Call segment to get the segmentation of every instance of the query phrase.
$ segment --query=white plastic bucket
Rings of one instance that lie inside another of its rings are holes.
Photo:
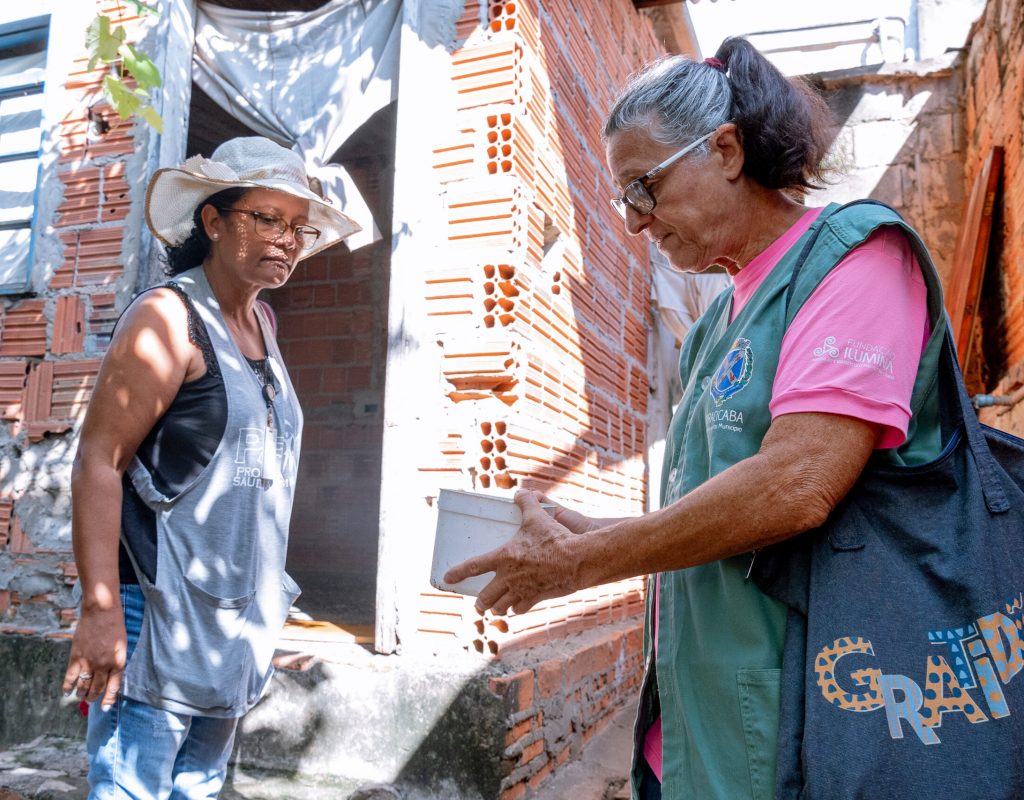
[[[452,567],[474,556],[488,552],[498,547],[514,536],[521,526],[522,516],[519,508],[511,498],[457,490],[440,489],[437,522],[430,582],[433,587],[466,595],[476,595],[495,577],[493,572],[466,579],[456,584],[448,584],[443,581],[444,574]]]

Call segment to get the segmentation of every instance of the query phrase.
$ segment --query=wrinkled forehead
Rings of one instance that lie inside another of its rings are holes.
[[[634,179],[640,177],[674,153],[677,149],[654,141],[645,130],[634,128],[615,132],[608,137],[606,144],[606,160],[613,179],[620,188]]]

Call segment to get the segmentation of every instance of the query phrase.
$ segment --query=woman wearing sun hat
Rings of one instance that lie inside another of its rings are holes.
[[[121,317],[101,368],[83,427],[73,470],[73,543],[80,577],[81,611],[62,688],[91,702],[87,736],[91,797],[216,798],[223,784],[237,721],[261,696],[269,680],[275,640],[299,589],[283,569],[302,427],[301,411],[274,339],[272,321],[256,294],[285,284],[298,261],[340,241],[360,227],[311,191],[300,156],[264,138],[230,139],[206,159],[198,156],[154,174],[146,198],[146,222],[165,248],[170,281],[139,296]]]

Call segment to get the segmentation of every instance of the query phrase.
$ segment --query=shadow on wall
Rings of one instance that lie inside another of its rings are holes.
[[[868,197],[885,202],[901,213],[923,238],[944,281],[948,278],[964,203],[964,134],[963,99],[958,93],[956,75],[947,70],[934,75],[896,75],[885,77],[869,73],[846,78],[820,77],[813,81],[828,103],[838,123],[831,156],[840,170],[834,184],[808,195],[808,204],[841,203]]]
[[[598,515],[644,508],[650,271],[645,240],[630,239],[608,201],[613,192],[600,131],[617,89],[642,62],[646,46],[652,59],[658,51],[630,4],[578,5],[538,0],[524,3],[489,3],[483,10],[485,36],[468,8],[451,49],[459,110],[466,115],[464,139],[436,151],[435,170],[446,188],[450,247],[456,260],[462,246],[486,248],[478,273],[452,273],[428,287],[428,314],[441,327],[447,313],[453,322],[442,334],[448,394],[456,405],[480,399],[476,432],[451,442],[449,465],[458,449],[477,489],[557,488],[556,495]],[[460,315],[481,321],[475,343],[456,327]],[[617,56],[624,48],[636,58],[636,64]],[[467,300],[456,303],[456,291],[465,291]]]

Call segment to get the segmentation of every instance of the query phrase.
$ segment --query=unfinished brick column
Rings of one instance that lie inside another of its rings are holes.
[[[538,785],[632,695],[641,674],[642,578],[590,589],[507,618],[479,617],[470,598],[434,590],[428,582],[436,497],[442,487],[510,495],[518,488],[536,488],[593,516],[623,516],[642,512],[645,501],[646,402],[649,392],[646,370],[650,272],[645,242],[630,239],[608,201],[612,193],[600,130],[614,96],[629,74],[659,53],[648,23],[624,0],[591,5],[552,0],[477,2],[469,0],[444,55],[413,38],[403,40],[398,116],[389,364],[387,382],[377,645],[440,651],[464,649],[491,658],[515,658],[516,672],[492,686],[507,702],[509,729],[502,763],[504,796],[515,797]],[[551,644],[560,655],[531,658],[524,647]],[[607,642],[574,636],[600,629]]]
[[[644,243],[628,239],[607,199],[611,192],[600,133],[604,112],[629,73],[658,51],[648,29],[627,2],[584,13],[572,3],[469,2],[466,6],[450,56],[454,107],[446,115],[447,138],[434,143],[432,167],[445,210],[444,248],[438,261],[424,266],[421,282],[429,338],[437,344],[440,378],[429,400],[441,405],[445,421],[431,461],[418,467],[442,487],[510,493],[519,488],[537,488],[594,516],[640,513],[645,499],[646,352],[650,277]],[[479,652],[497,654],[502,646],[529,636],[537,643],[639,611],[642,582],[633,580],[580,593],[505,620],[477,619],[460,597],[423,588],[417,630],[425,637],[452,637]]]

